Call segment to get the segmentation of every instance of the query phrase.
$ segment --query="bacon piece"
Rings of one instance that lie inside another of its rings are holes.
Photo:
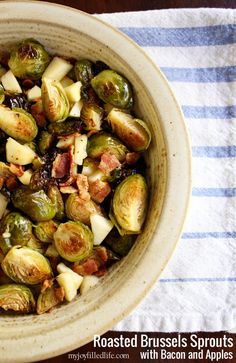
[[[10,192],[14,191],[18,186],[18,183],[16,178],[13,174],[12,176],[9,176],[9,177],[6,181],[5,183],[7,187]]]
[[[67,152],[68,153],[58,154],[56,157],[53,163],[52,170],[52,177],[55,178],[62,178],[66,176],[70,171],[71,160],[69,153]]]
[[[98,167],[104,174],[109,175],[109,173],[121,165],[119,161],[116,157],[116,156],[110,153],[110,152],[106,152],[102,154],[100,163]]]
[[[77,188],[78,186],[79,196],[80,198],[86,201],[90,200],[90,195],[88,191],[89,189],[89,185],[87,176],[86,176],[82,174],[78,174],[76,180]]]
[[[126,156],[126,163],[129,165],[135,164],[138,160],[140,158],[140,154],[136,152],[129,152],[131,153],[127,153]]]
[[[74,176],[70,176],[66,181],[59,183],[60,188],[61,187],[64,187],[69,186],[74,183],[75,179],[75,178]]]
[[[73,271],[83,276],[95,274],[98,276],[103,276],[106,270],[106,264],[108,260],[108,256],[107,249],[104,247],[98,247],[93,250],[93,251],[89,257],[83,262],[79,263],[75,263],[73,267]]]
[[[43,292],[47,290],[47,289],[52,287],[53,285],[53,279],[48,279],[44,280],[44,281],[41,288],[41,292]]]
[[[9,169],[12,173],[18,177],[20,177],[24,174],[24,170],[22,166],[20,165],[15,164],[11,163],[10,162],[10,166]]]
[[[107,196],[108,196],[111,191],[111,188],[108,182],[104,182],[98,179],[92,182],[89,182],[89,192],[91,197],[94,201],[98,203],[102,203]]]

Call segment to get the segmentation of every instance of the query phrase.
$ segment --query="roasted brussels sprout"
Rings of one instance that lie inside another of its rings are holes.
[[[30,239],[28,243],[27,242],[27,247],[28,247],[40,253],[41,254],[45,254],[48,245],[35,238],[33,239],[34,238]]]
[[[141,232],[141,228],[143,224],[145,218],[147,206],[147,194],[148,196],[147,186],[146,182],[144,178],[141,174],[136,174],[128,177],[122,181],[116,189],[113,197],[110,214],[110,218],[114,223],[119,231],[121,235],[130,234],[137,234]]]
[[[112,251],[113,251],[117,254],[122,257],[127,255],[133,245],[135,241],[136,237],[135,235],[128,235],[121,236],[117,230],[118,229],[113,228],[111,232],[109,234],[104,241],[104,243],[110,247]]]
[[[10,310],[11,311],[23,313],[30,313],[34,311],[35,309],[35,302],[34,297],[30,289],[27,287],[23,285],[17,284],[6,284],[1,286],[0,287],[0,308],[5,310],[6,311]]]
[[[48,132],[46,131],[41,131],[39,138],[38,145],[40,153],[43,155],[51,148],[54,140],[54,136]]]
[[[0,84],[0,104],[3,103],[4,99],[5,99],[5,95],[3,86]]]
[[[41,241],[46,243],[50,243],[53,242],[53,236],[56,231],[58,227],[58,223],[52,220],[44,222],[42,222],[39,223],[35,226],[34,231],[34,232],[37,238]]]
[[[85,86],[87,86],[90,82],[94,75],[93,72],[93,63],[90,61],[86,59],[81,59],[76,62],[74,68],[74,73],[77,81],[79,81]]]
[[[37,314],[42,314],[50,310],[57,305],[63,301],[65,296],[64,289],[61,287],[53,287],[53,286],[40,293],[40,294],[37,301]]]
[[[69,116],[70,105],[65,92],[63,88],[60,83],[60,82],[49,79],[44,78],[42,82],[42,97],[43,107],[47,117],[50,122],[54,122],[63,121]]]
[[[132,91],[131,86],[127,79],[122,76],[116,72],[112,70],[105,70],[101,72],[91,80],[91,84],[94,90],[97,94],[100,99],[106,103],[109,103],[119,108],[129,108],[133,105]]]
[[[14,48],[11,52],[9,61],[8,63],[9,67],[15,76],[22,79],[26,78],[34,80],[40,79],[50,60],[50,57],[43,46],[37,41],[33,39],[26,39],[16,46]]]
[[[93,235],[89,227],[80,222],[74,222],[70,221],[59,225],[59,226],[54,235],[54,239],[56,248],[61,257],[68,261],[73,262],[81,260],[85,258],[89,255],[92,250],[93,246]]]
[[[101,128],[101,124],[103,116],[104,111],[102,108],[95,104],[88,103],[84,103],[82,108],[80,117],[86,126],[86,130],[100,130]]]
[[[72,134],[78,131],[80,131],[82,123],[83,122],[77,119],[70,119],[60,123],[53,123],[49,124],[48,129],[49,132],[54,134],[58,136],[64,136]]]
[[[68,198],[65,205],[66,214],[68,218],[74,221],[79,221],[87,225],[90,225],[90,217],[91,213],[102,214],[100,206],[95,203],[94,201],[90,200],[86,201],[80,198],[78,194],[76,193],[72,193]]]
[[[141,120],[133,118],[132,116],[118,109],[112,109],[108,115],[107,119],[111,126],[113,131],[131,150],[136,151],[143,151],[147,149],[150,143],[151,139],[151,133],[146,123]]]
[[[88,157],[95,158],[100,158],[105,152],[109,152],[114,155],[115,155],[118,160],[120,161],[124,161],[126,154],[128,151],[125,145],[124,145],[115,137],[107,133],[103,132],[100,132],[93,135],[88,139],[87,150]]]
[[[30,142],[36,137],[38,130],[36,123],[33,117],[29,113],[25,111],[20,108],[15,108],[11,109],[3,105],[0,105],[0,128],[8,135],[19,141],[24,142]]]
[[[36,251],[28,247],[24,246],[25,247],[13,246],[5,257],[1,264],[2,268],[6,275],[10,277],[14,281],[20,283],[24,283],[28,285],[35,285],[40,283],[47,279],[52,278],[52,272],[51,267],[47,259],[43,255]]]
[[[32,191],[28,186],[22,186],[13,192],[12,197],[12,201],[14,206],[22,211],[34,221],[39,222],[46,221],[50,220],[54,218],[56,213],[56,209],[52,202],[43,190],[36,191],[36,192]]]
[[[61,220],[65,217],[64,208],[64,204],[63,199],[59,190],[56,185],[50,185],[47,192],[48,197],[49,197],[53,204],[56,210],[56,213],[55,218]]]
[[[22,246],[27,245],[30,240],[34,240],[35,238],[32,233],[32,224],[30,220],[24,216],[17,212],[11,212],[2,219],[0,223],[0,247],[5,255],[11,247],[15,245],[19,245]]]

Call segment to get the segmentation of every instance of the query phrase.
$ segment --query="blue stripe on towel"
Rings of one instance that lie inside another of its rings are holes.
[[[236,195],[236,188],[193,188],[192,191],[192,195],[198,197],[235,197]]]
[[[184,82],[195,83],[199,82],[203,83],[216,82],[231,82],[236,81],[236,66],[227,66],[229,67],[195,68],[179,68],[161,67],[161,69],[170,82]]]
[[[160,279],[160,282],[166,283],[171,282],[176,283],[181,282],[236,282],[236,277],[217,277],[213,278],[207,277],[197,278],[168,278]]]
[[[190,106],[182,105],[182,109],[186,118],[195,118],[197,119],[202,118],[209,119],[207,118],[214,119],[225,119],[236,118],[236,107],[235,105],[229,106]]]
[[[192,156],[194,157],[198,157],[217,158],[227,158],[236,157],[236,146],[193,146],[192,149]]]
[[[207,46],[212,45],[220,45],[231,44],[236,43],[236,24],[228,24],[224,25],[209,26],[197,27],[174,28],[140,27],[120,27],[119,29],[131,38],[141,46],[173,47]]]
[[[213,231],[211,232],[187,232],[183,233],[181,238],[184,239],[200,239],[211,238],[220,239],[229,238],[236,239],[236,231],[228,232],[230,231],[218,232]]]

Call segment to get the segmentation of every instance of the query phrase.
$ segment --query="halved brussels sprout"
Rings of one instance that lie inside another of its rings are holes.
[[[43,255],[36,251],[30,248],[25,246],[23,247],[15,246],[8,252],[1,264],[2,268],[6,275],[10,277],[14,281],[20,283],[24,283],[30,285],[34,285],[39,284],[45,280],[52,277],[52,272],[51,267],[47,259]]]
[[[52,220],[44,222],[42,222],[39,223],[35,226],[34,231],[34,232],[37,238],[41,241],[46,243],[50,243],[53,242],[53,236],[56,231],[58,227],[58,223]]]
[[[27,39],[22,42],[14,47],[10,54],[10,58],[8,63],[9,67],[15,76],[19,78],[26,79],[26,78],[34,80],[40,79],[50,60],[50,57],[43,46],[37,41],[33,39]]]
[[[136,236],[127,234],[128,235],[121,236],[117,230],[118,229],[113,228],[113,229],[109,234],[104,241],[104,244],[106,244],[117,254],[123,257],[127,255],[133,245],[135,241]]]
[[[151,141],[151,133],[146,123],[141,120],[133,118],[132,116],[118,109],[112,109],[108,115],[107,119],[112,128],[113,132],[133,151],[143,151],[147,149]]]
[[[28,186],[22,186],[13,192],[12,197],[12,202],[14,206],[22,211],[34,221],[39,222],[46,221],[50,220],[54,218],[56,213],[56,209],[52,202],[43,190],[36,191],[36,192],[32,191]]]
[[[80,198],[78,194],[76,193],[72,193],[68,198],[65,205],[66,214],[68,218],[74,221],[79,221],[87,225],[90,225],[90,215],[95,213],[96,214],[102,214],[100,206],[90,199],[90,200],[86,201]]]
[[[47,248],[47,244],[42,242],[39,240],[35,238],[31,238],[27,244],[27,248],[28,247],[40,253],[41,254],[45,254]]]
[[[1,104],[0,105],[0,128],[8,135],[19,141],[24,142],[30,142],[36,137],[38,130],[36,123],[34,119],[31,114],[20,108],[15,108],[11,109]]]
[[[56,213],[55,218],[60,220],[64,218],[65,217],[64,208],[64,204],[63,199],[59,190],[57,186],[53,185],[50,185],[47,192],[48,197],[49,197],[53,204],[56,210]]]
[[[127,79],[119,74],[113,70],[108,69],[101,72],[91,80],[91,84],[94,90],[97,94],[100,99],[106,103],[109,103],[119,108],[128,108],[132,107],[133,102],[132,91],[131,85]]]
[[[41,293],[40,294],[37,301],[37,314],[42,314],[48,311],[63,301],[65,295],[64,290],[61,286],[57,288],[52,286]]]
[[[17,212],[11,212],[5,216],[2,220],[0,224],[0,247],[5,255],[11,247],[15,245],[19,245],[22,246],[27,245],[28,242],[33,239],[34,240],[35,238],[32,233],[32,224],[30,220],[24,216]]]
[[[54,239],[56,248],[61,257],[68,261],[73,262],[81,260],[85,258],[89,255],[92,250],[93,246],[93,235],[89,227],[79,222],[74,222],[70,221],[63,224],[60,224],[57,230],[54,235]]]
[[[34,297],[30,289],[27,287],[23,285],[17,284],[6,284],[1,286],[0,287],[0,308],[4,309],[5,311],[9,311],[7,310],[23,313],[30,313],[34,311],[35,309],[35,302]]]
[[[143,224],[146,215],[148,191],[146,182],[144,178],[141,174],[136,174],[128,177],[122,181],[116,189],[113,197],[110,214],[111,219],[114,223],[119,231],[120,235],[131,234],[137,234],[141,232],[141,228]]]
[[[54,136],[50,133],[44,130],[40,132],[38,143],[39,150],[42,155],[44,155],[51,147],[54,140]]]
[[[50,122],[54,122],[63,121],[69,116],[70,105],[65,92],[59,81],[55,81],[51,79],[44,78],[42,82],[42,97],[43,107],[47,117]]]
[[[89,103],[84,103],[82,108],[80,117],[83,122],[84,122],[86,126],[86,130],[100,130],[101,128],[101,124],[103,116],[104,111],[103,108],[102,108],[95,104]]]
[[[73,70],[77,81],[79,81],[85,86],[87,86],[90,82],[94,75],[93,72],[93,63],[89,60],[85,59],[81,59],[76,62]]]
[[[93,135],[88,139],[87,150],[88,157],[95,158],[100,158],[105,152],[109,152],[114,155],[115,155],[118,160],[120,161],[124,161],[125,159],[126,154],[128,151],[125,145],[122,144],[118,139],[111,135],[107,133],[103,132],[99,132],[99,133]]]

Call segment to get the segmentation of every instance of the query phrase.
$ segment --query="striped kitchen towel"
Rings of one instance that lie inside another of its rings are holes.
[[[172,259],[159,281],[146,298],[131,314],[113,329],[119,330],[140,331],[218,331],[236,327],[236,169],[236,11],[228,9],[181,9],[177,10],[167,10],[109,14],[97,16],[117,27],[137,42],[160,67],[170,82],[182,107],[191,136],[193,159],[193,187],[191,208],[182,238]]]

